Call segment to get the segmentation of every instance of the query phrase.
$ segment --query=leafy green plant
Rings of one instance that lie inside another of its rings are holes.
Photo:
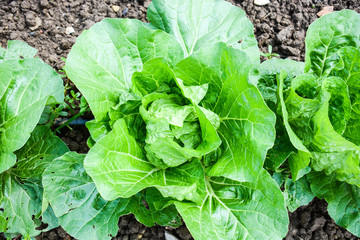
[[[37,125],[41,119],[43,111],[45,106],[59,104],[63,102],[63,82],[60,76],[49,66],[40,60],[34,57],[37,51],[21,41],[9,41],[7,50],[0,48],[0,149],[0,231],[5,232],[5,236],[11,238],[21,234],[28,239],[41,233],[37,229],[42,222],[48,224],[47,230],[58,226],[57,221],[46,201],[43,197],[42,172],[53,159],[69,150],[59,138],[54,135],[48,126]]]
[[[274,146],[269,152],[265,165],[270,170],[286,177],[280,184],[284,184],[291,172],[294,188],[290,191],[285,186],[285,195],[290,194],[288,205],[290,210],[295,210],[298,206],[306,204],[311,200],[313,194],[320,198],[324,198],[329,203],[328,210],[331,217],[340,225],[346,228],[355,235],[360,235],[360,209],[359,205],[360,169],[360,116],[359,112],[360,74],[360,15],[354,11],[345,10],[324,16],[311,24],[307,32],[305,64],[288,60],[272,59],[261,64],[251,81],[257,84],[264,98],[273,111],[277,113],[277,139]]]
[[[170,2],[159,0],[152,2],[148,9],[149,24],[130,19],[106,19],[84,32],[79,36],[66,61],[65,72],[85,97],[95,117],[93,121],[87,123],[91,136],[88,142],[92,148],[84,158],[84,166],[81,171],[86,171],[94,182],[97,190],[109,205],[123,206],[121,211],[115,210],[110,219],[97,218],[84,221],[87,231],[100,240],[116,234],[116,224],[120,215],[133,212],[139,221],[154,219],[144,224],[151,225],[162,221],[149,216],[169,216],[165,224],[173,223],[179,213],[196,239],[220,239],[244,237],[278,239],[284,237],[287,231],[288,218],[284,199],[276,183],[262,167],[268,149],[273,145],[275,116],[266,105],[257,88],[248,83],[248,73],[259,61],[259,52],[252,25],[242,10],[224,1],[203,1],[193,4],[189,1]],[[62,199],[51,197],[60,195],[53,190],[63,188],[64,183],[53,167],[52,182],[48,180],[49,170],[44,173],[45,195],[59,218],[86,207],[79,203],[96,197],[98,193],[72,185],[72,195],[81,196],[76,199]],[[63,228],[75,237],[80,239],[85,233],[72,224]],[[142,209],[144,205],[137,198],[145,199],[151,207],[147,211],[135,212],[131,206]],[[56,212],[65,203],[69,205],[70,200],[73,211]],[[107,215],[105,206],[96,216]],[[69,171],[76,167],[68,167]]]

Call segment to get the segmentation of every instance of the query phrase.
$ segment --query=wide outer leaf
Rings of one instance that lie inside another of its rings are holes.
[[[349,184],[345,182],[340,182],[336,180],[335,174],[327,175],[322,172],[316,172],[314,171],[307,175],[307,178],[311,184],[311,189],[315,194],[318,198],[324,198],[328,203],[328,207],[327,209],[329,214],[335,221],[339,225],[345,228],[352,233],[360,237],[360,188],[357,186]]]
[[[22,60],[10,60],[0,63],[0,160],[0,173],[14,165],[16,158],[13,152],[19,149],[25,144],[40,118],[46,104],[53,102],[59,103],[63,101],[63,82],[60,76],[49,66],[40,60],[27,58]]]
[[[201,178],[203,174],[201,166],[195,160],[180,167],[164,169],[157,168],[147,161],[141,147],[137,144],[135,140],[129,133],[124,120],[120,119],[113,125],[114,129],[104,137],[99,140],[89,152],[85,159],[84,165],[87,172],[95,182],[98,190],[105,199],[109,200],[113,200],[119,197],[127,198],[148,187],[157,187],[164,196],[173,196],[180,200],[186,199],[195,201],[199,199],[196,190],[204,184]]]
[[[78,239],[88,239],[92,240],[103,239],[109,239],[117,233],[118,228],[117,224],[120,216],[129,213],[127,207],[130,199],[119,199],[109,202],[102,198],[96,189],[95,185],[85,171],[83,167],[83,160],[85,156],[73,152],[69,152],[53,161],[43,174],[43,178],[44,194],[49,201],[60,224],[69,234]]]
[[[202,203],[200,204],[181,202],[175,204],[179,212],[183,218],[188,228],[196,240],[206,240],[210,239],[214,240],[241,239],[281,239],[287,234],[288,217],[284,199],[282,194],[276,183],[265,170],[262,170],[258,180],[251,183],[243,183],[223,178],[207,179],[207,194]]]
[[[245,51],[253,61],[259,62],[259,51],[257,46],[257,42],[254,36],[252,23],[246,16],[245,11],[222,0],[180,0],[175,1],[169,0],[153,0],[149,6],[148,11],[148,18],[152,25],[173,35],[181,46],[186,56],[190,55],[194,52],[207,45],[218,42],[223,42],[228,45],[237,47]]]
[[[201,106],[214,112],[220,117],[220,126],[217,131],[222,141],[220,148],[222,152],[214,165],[208,168],[207,174],[211,176],[221,176],[240,181],[251,181],[256,179],[262,168],[267,150],[273,145],[275,136],[275,115],[266,105],[261,95],[256,87],[248,83],[248,75],[249,71],[252,66],[251,62],[244,52],[239,50],[227,47],[224,43],[219,43],[203,48],[176,65],[175,73],[177,78],[181,79],[186,86],[208,84],[208,92],[205,97],[200,103]]]
[[[334,12],[326,15],[311,24],[308,29],[305,41],[306,45],[305,56],[305,72],[311,71],[319,77],[322,76],[327,76],[336,65],[338,57],[336,53],[341,47],[348,46],[352,46],[358,48],[360,45],[360,14],[351,10],[343,10],[339,12]]]
[[[97,122],[103,120],[110,109],[118,103],[120,94],[131,89],[131,78],[134,72],[141,70],[144,62],[156,57],[164,57],[168,62],[173,63],[182,59],[183,54],[180,46],[172,36],[160,30],[155,30],[148,28],[142,22],[132,19],[104,19],[80,35],[68,56],[65,67],[67,75],[76,85],[86,98]]]
[[[63,154],[69,150],[59,137],[55,136],[49,127],[43,126],[37,126],[31,134],[31,136],[25,145],[20,150],[16,151],[16,155],[19,160],[16,164],[16,168],[12,168],[0,175],[0,208],[5,209],[1,215],[8,219],[6,224],[8,229],[4,232],[8,234],[21,234],[25,236],[36,236],[41,232],[35,229],[40,225],[40,221],[34,222],[33,216],[37,221],[40,216],[43,198],[41,179],[43,171],[53,159]],[[52,219],[44,217],[41,219],[45,223]],[[51,227],[46,229],[51,230]]]

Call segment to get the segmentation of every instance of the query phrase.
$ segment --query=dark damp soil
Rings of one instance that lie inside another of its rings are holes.
[[[39,50],[38,56],[57,70],[61,70],[64,64],[61,58],[65,58],[73,45],[77,36],[84,30],[89,28],[95,23],[106,17],[119,17],[136,18],[146,22],[146,9],[151,0],[61,0],[57,1],[47,0],[0,0],[0,45],[6,47],[6,40],[22,40]],[[304,61],[305,41],[306,30],[310,23],[318,18],[317,13],[325,6],[333,6],[335,10],[352,9],[360,13],[360,1],[353,0],[272,0],[270,4],[263,6],[257,6],[253,4],[253,0],[228,0],[232,3],[244,9],[255,27],[255,32],[261,51],[267,52],[268,45],[273,45],[273,53],[278,53],[283,58],[288,58]],[[315,199],[307,206],[301,207],[293,213],[289,213],[290,219],[289,231],[285,239],[290,240],[306,240],[359,239],[335,224],[326,211],[326,201]],[[191,236],[184,225],[177,229],[167,228],[157,226],[148,228],[137,222],[133,215],[120,217],[118,235],[112,239],[125,240],[141,239],[146,240],[158,240],[166,239],[165,234],[170,234],[181,240],[191,240]],[[60,136],[68,145],[71,150],[83,153],[89,151],[86,142],[89,134],[86,128],[82,126],[77,126],[71,131],[65,127],[61,131]],[[59,228],[41,234],[37,239],[49,240],[62,239],[73,239],[63,229]]]

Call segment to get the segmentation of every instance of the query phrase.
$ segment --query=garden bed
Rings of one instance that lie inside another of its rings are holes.
[[[102,19],[108,17],[121,17],[136,18],[146,22],[146,11],[149,1],[117,1],[113,0],[101,1],[70,0],[66,1],[49,1],[45,0],[21,1],[10,1],[6,0],[1,2],[0,11],[0,43],[4,47],[8,39],[15,39],[22,40],[39,50],[38,56],[57,70],[61,70],[65,63],[60,58],[66,57],[77,36],[83,31]],[[266,53],[268,45],[273,45],[273,52],[278,53],[283,58],[288,58],[304,61],[304,44],[306,30],[311,22],[318,18],[317,13],[326,5],[334,6],[334,10],[349,9],[360,11],[360,5],[354,1],[319,1],[304,0],[297,3],[293,1],[273,1],[269,4],[264,6],[255,6],[252,1],[230,1],[234,4],[244,9],[255,27],[255,33],[261,50]],[[336,225],[326,212],[326,202],[316,199],[306,207],[302,207],[290,215],[290,224],[287,239],[358,239],[342,228]],[[164,228],[160,227],[146,228],[131,216],[125,216],[120,219],[119,224],[120,230],[115,239],[165,239]],[[68,145],[70,149],[82,153],[87,152],[86,140],[88,136],[87,128],[82,127],[76,127],[73,132],[64,128],[61,133],[61,137]],[[41,235],[37,239],[68,239],[71,237],[59,228]],[[186,228],[183,226],[178,229],[167,228],[166,231],[180,239],[192,239]]]

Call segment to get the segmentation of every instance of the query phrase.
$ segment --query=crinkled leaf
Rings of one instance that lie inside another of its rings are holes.
[[[304,62],[299,62],[289,59],[283,59],[273,58],[260,64],[258,68],[252,74],[250,81],[259,88],[259,90],[268,106],[271,109],[275,112],[278,101],[277,92],[277,86],[278,88],[276,77],[282,70],[288,74],[284,80],[284,89],[287,89],[290,85],[292,79],[297,76],[303,73],[304,66]]]
[[[253,26],[243,10],[224,1],[212,0],[184,1],[158,0],[153,0],[149,6],[148,11],[148,18],[152,25],[169,33],[174,36],[181,46],[186,56],[188,56],[205,46],[218,42],[223,42],[230,46],[234,46],[243,50],[248,54],[252,61],[259,62],[259,52],[253,30]]]
[[[223,178],[215,178],[207,180],[207,194],[200,205],[193,203],[177,202],[176,207],[183,218],[188,228],[195,239],[281,239],[287,234],[288,217],[284,199],[282,194],[276,183],[265,170],[262,170],[258,180],[251,183],[243,183]]]
[[[295,181],[301,177],[300,171],[309,165],[310,161],[311,154],[308,149],[304,146],[302,142],[294,132],[291,127],[288,121],[288,114],[285,103],[283,90],[284,88],[284,80],[286,77],[286,72],[282,70],[278,76],[278,93],[281,112],[282,117],[284,125],[290,141],[297,151],[293,154],[289,156],[289,166],[291,170],[293,180]]]
[[[324,91],[323,102],[321,108],[316,113],[313,119],[314,123],[315,136],[310,146],[313,158],[312,161],[312,167],[317,171],[325,170],[326,174],[336,173],[337,179],[343,181],[360,186],[360,147],[342,137],[333,128],[329,118],[329,101],[332,97],[328,92]]]
[[[334,12],[326,15],[311,24],[308,29],[306,36],[305,65],[305,72],[311,71],[317,76],[327,76],[333,68],[337,68],[338,58],[337,51],[344,46],[352,46],[358,48],[360,45],[360,15],[354,11],[348,10],[343,10],[339,12]]]
[[[173,72],[164,58],[155,58],[150,60],[144,64],[142,71],[136,72],[132,75],[132,88],[134,92],[140,96],[145,96],[149,94],[159,90],[167,86],[170,82],[176,80]]]
[[[146,25],[137,20],[131,19],[106,19],[98,23],[80,35],[68,56],[65,67],[67,75],[76,85],[83,94],[87,100],[96,120],[100,121],[104,120],[111,107],[117,105],[121,93],[131,90],[131,78],[134,72],[141,70],[143,63],[156,57],[164,57],[170,64],[179,61],[183,56],[181,48],[174,38],[168,34],[160,30],[154,30],[146,27]]]
[[[348,139],[355,144],[360,145],[360,90],[360,48],[357,49],[353,47],[344,47],[339,50],[338,53],[344,66],[342,70],[333,70],[332,75],[338,76],[345,81],[348,86],[351,103],[351,115],[346,124],[346,128],[343,136]]]
[[[220,126],[217,131],[222,141],[220,156],[213,160],[214,164],[208,168],[208,174],[212,176],[222,176],[241,181],[257,179],[257,176],[260,172],[265,159],[266,152],[273,145],[275,134],[275,116],[266,105],[257,88],[248,83],[248,74],[252,65],[245,53],[239,50],[227,47],[222,43],[202,48],[191,56],[177,64],[175,71],[176,76],[183,81],[184,86],[188,86],[208,84],[208,92],[205,97],[200,103],[201,106],[216,113],[220,118]]]
[[[38,59],[27,59],[20,60],[10,60],[0,63],[0,157],[1,161],[0,166],[0,173],[14,165],[16,158],[13,152],[19,149],[25,144],[40,118],[46,104],[57,102],[58,103],[63,102],[63,82],[60,76],[49,66]]]
[[[315,194],[318,198],[324,198],[328,203],[328,207],[327,209],[329,214],[335,221],[339,225],[345,228],[352,233],[358,236],[360,236],[360,188],[357,186],[349,184],[345,182],[340,182],[336,180],[335,174],[327,175],[322,172],[318,172],[312,171],[307,177],[311,185],[311,189]]]
[[[305,146],[306,146],[312,142],[314,135],[314,133],[311,121],[312,118],[320,107],[321,99],[318,98],[321,87],[319,82],[314,75],[310,74],[302,74],[293,79],[291,83],[291,87],[288,91],[286,96],[284,96],[285,101],[286,109],[288,113],[288,121],[291,127],[294,132],[301,140]]]
[[[162,169],[156,167],[146,160],[143,150],[129,133],[124,120],[120,119],[114,125],[114,129],[108,134],[97,142],[89,152],[85,159],[85,169],[94,181],[100,193],[105,199],[112,200],[121,197],[127,198],[148,187],[157,187],[164,196],[173,196],[180,200],[186,199],[195,201],[199,199],[197,190],[202,187],[203,183],[201,179],[203,173],[201,165],[196,160],[191,162],[174,168]]]
[[[145,150],[146,150],[148,159],[151,163],[160,168],[175,167],[189,160],[194,157],[199,158],[217,149],[222,142],[216,132],[216,129],[204,113],[204,111],[195,105],[181,105],[177,96],[167,95],[158,95],[164,98],[155,99],[148,108],[147,112],[144,105],[140,108],[140,112],[146,124],[147,133]],[[190,125],[191,123],[195,124],[193,129]],[[180,146],[179,141],[185,146]],[[190,121],[186,121],[189,117]],[[182,135],[182,130],[184,131]]]
[[[301,206],[303,206],[308,205],[311,200],[315,197],[314,193],[311,191],[309,182],[307,181],[306,177],[301,178],[294,182],[294,181],[288,178],[285,182],[285,188],[284,193],[288,209],[292,212],[294,211]]]

